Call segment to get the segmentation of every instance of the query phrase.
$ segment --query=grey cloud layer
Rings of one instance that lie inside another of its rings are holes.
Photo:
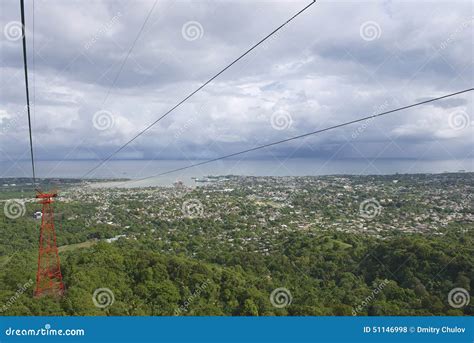
[[[139,158],[188,159],[213,157],[307,132],[399,106],[473,86],[473,5],[471,1],[421,2],[359,2],[339,1],[317,3],[282,31],[235,66],[121,153],[119,158]],[[104,98],[153,1],[74,1],[44,0],[36,2],[35,31],[35,73],[30,75],[36,84],[35,139],[39,159],[102,158],[155,119],[246,49],[308,3],[304,1],[159,1],[105,105]],[[274,148],[266,152],[254,153],[250,157],[277,156],[356,158],[409,158],[436,159],[472,157],[472,95],[468,95],[404,112],[388,118],[346,128]],[[27,158],[27,128],[20,40],[12,41],[2,34],[0,54],[0,160]],[[9,22],[19,20],[18,1],[2,1],[0,17],[2,30]],[[183,38],[182,26],[191,21],[199,23],[203,28],[202,37],[192,40]],[[94,126],[94,115],[101,109],[112,115],[109,127],[103,131]],[[30,68],[32,68],[32,8],[30,4],[27,9]],[[453,115],[468,122],[453,128]],[[367,24],[372,31],[363,31]]]

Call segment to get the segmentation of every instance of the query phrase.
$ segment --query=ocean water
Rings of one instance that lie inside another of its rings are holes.
[[[123,185],[129,187],[163,185],[170,185],[174,182],[179,180],[188,185],[195,184],[193,178],[202,178],[209,175],[222,175],[287,176],[325,175],[344,174],[365,175],[374,174],[417,173],[435,173],[465,171],[474,172],[474,159],[458,160],[444,160],[382,159],[370,161],[363,159],[328,160],[320,159],[288,159],[286,160],[223,160],[158,177],[154,177],[141,181],[137,179],[148,177],[174,169],[201,162],[202,161],[168,160],[122,160],[110,161],[88,176],[95,178],[125,178],[135,180]],[[37,161],[36,167],[38,178],[81,178],[85,173],[98,164],[98,161]],[[0,162],[0,177],[31,177],[31,166],[29,161],[21,161],[16,163]]]

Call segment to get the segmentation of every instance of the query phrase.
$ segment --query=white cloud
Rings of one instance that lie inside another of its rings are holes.
[[[119,154],[119,158],[198,158],[206,154],[216,156],[314,130],[417,101],[421,98],[433,97],[473,86],[472,7],[469,1],[443,2],[341,2],[316,3],[264,46],[256,49]],[[35,32],[35,74],[32,63],[31,7],[27,7],[30,80],[36,79],[35,141],[39,144],[38,158],[48,159],[104,157],[160,116],[195,88],[308,3],[304,1],[218,2],[209,1],[159,2],[106,102],[104,98],[152,3],[148,1],[86,1],[64,3],[46,0],[36,3]],[[444,158],[444,152],[439,150],[418,156],[420,149],[412,149],[411,145],[438,141],[459,158],[463,158],[471,152],[472,125],[464,130],[451,130],[447,118],[454,109],[472,114],[472,96],[464,94],[462,104],[418,108],[373,121],[361,129],[356,125],[309,139],[295,155],[314,156],[335,152],[358,131],[356,141],[365,156],[429,158]],[[5,117],[22,110],[25,103],[20,42],[7,41],[2,35],[0,45],[0,75],[3,81],[0,90],[0,123],[5,123]],[[0,134],[0,147],[11,156],[22,156],[28,146],[26,121],[22,120],[12,129]],[[107,110],[114,115],[114,127],[102,131],[94,129],[92,118],[98,110]],[[203,27],[203,36],[193,42],[182,38],[182,25],[189,21],[198,21]],[[19,20],[17,3],[1,2],[1,28],[12,20]],[[292,124],[286,130],[274,130],[270,121],[275,111],[285,111],[291,115]],[[365,40],[360,35],[360,26],[368,21],[377,23],[381,31],[377,39]],[[293,142],[272,150],[276,154],[284,155],[302,142]],[[381,148],[394,141],[402,150],[384,153]]]

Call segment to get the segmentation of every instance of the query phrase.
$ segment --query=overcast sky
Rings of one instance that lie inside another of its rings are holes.
[[[473,1],[319,1],[262,46],[252,52],[116,156],[123,159],[189,159],[210,158],[278,140],[473,86],[474,22]],[[251,46],[311,1],[158,1],[108,97],[105,97],[155,0],[83,0],[79,1],[35,0],[34,32],[32,1],[26,0],[27,38],[33,111],[35,149],[38,159],[98,159],[116,149]],[[263,158],[269,155],[292,157],[455,159],[473,158],[473,91],[448,100],[401,112],[363,124],[357,124],[252,154],[248,158]],[[20,13],[18,0],[3,0],[0,6],[1,41],[0,72],[0,161],[28,159],[28,131],[26,115],[21,40],[17,32]]]

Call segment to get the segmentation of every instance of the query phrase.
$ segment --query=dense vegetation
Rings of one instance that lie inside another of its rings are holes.
[[[45,297],[37,299],[32,296],[36,269],[38,229],[39,221],[30,218],[39,205],[27,203],[25,216],[15,219],[0,216],[0,314],[5,315],[474,315],[473,303],[456,309],[448,303],[448,293],[457,286],[470,291],[474,285],[474,257],[472,223],[456,223],[435,234],[393,232],[384,237],[332,230],[281,231],[272,235],[271,240],[280,243],[265,254],[253,243],[244,247],[216,238],[217,233],[231,230],[239,216],[229,212],[228,220],[218,221],[211,218],[181,218],[171,222],[156,217],[148,221],[121,213],[114,213],[116,222],[136,224],[126,230],[134,233],[110,243],[103,240],[123,233],[123,227],[104,223],[88,225],[86,221],[95,215],[95,206],[88,204],[81,206],[75,202],[63,203],[58,201],[56,208],[59,215],[57,219],[62,271],[66,288],[65,296],[59,299]],[[270,302],[271,291],[281,287],[285,288],[291,293],[292,303],[280,308]],[[94,290],[106,287],[113,292],[114,302],[109,306],[102,308],[93,303]],[[241,210],[250,214],[256,209],[242,203]],[[255,226],[255,234],[264,237],[265,227]],[[128,208],[143,206],[130,203]],[[302,200],[295,196],[294,204]]]
[[[62,257],[62,269],[67,287],[66,296],[60,300],[46,297],[39,299],[32,298],[32,287],[23,294],[5,311],[5,315],[173,315],[199,287],[204,289],[179,315],[349,315],[386,279],[383,289],[369,304],[355,313],[363,315],[473,315],[472,305],[457,310],[447,304],[447,294],[454,286],[469,289],[474,278],[472,246],[465,246],[466,239],[412,236],[378,241],[354,235],[339,233],[303,239],[296,237],[282,244],[282,253],[264,257],[258,254],[230,254],[223,251],[211,251],[205,260],[196,260],[181,256],[166,255],[154,252],[151,242],[121,240],[113,244],[100,243],[91,247],[65,252]],[[34,279],[36,255],[33,250],[19,252],[3,265],[0,274],[0,301],[6,303],[26,280]],[[281,309],[271,306],[269,295],[277,286],[289,289],[293,297],[291,305]],[[94,290],[103,287],[112,289],[116,301],[106,309],[96,308],[91,298]]]

